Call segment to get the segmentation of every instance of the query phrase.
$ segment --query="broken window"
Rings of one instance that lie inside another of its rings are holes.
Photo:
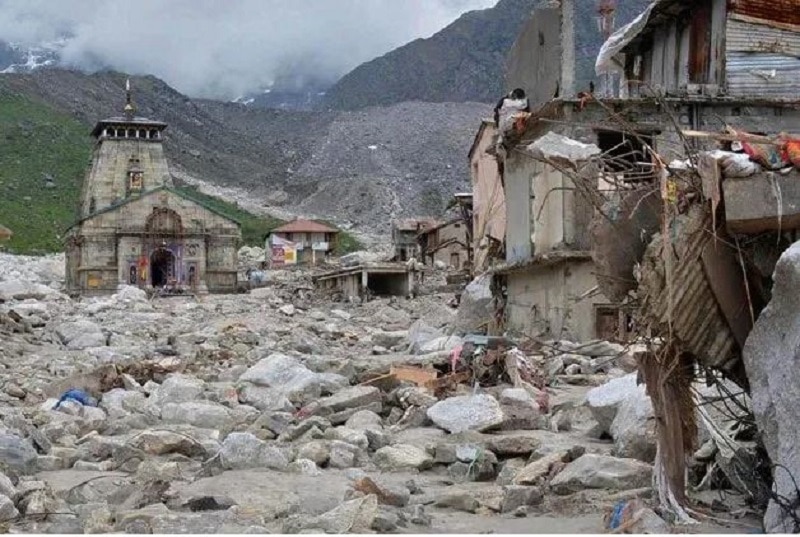
[[[603,165],[599,188],[603,190],[609,190],[609,185],[618,186],[620,182],[627,184],[635,184],[653,181],[653,167],[647,148],[653,148],[653,137],[655,133],[631,133],[609,130],[598,130],[597,135],[598,145],[602,152],[602,161]]]

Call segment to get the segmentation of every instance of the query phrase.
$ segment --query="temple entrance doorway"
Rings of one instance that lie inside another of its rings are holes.
[[[156,288],[165,286],[174,281],[175,269],[175,255],[169,250],[165,248],[159,248],[152,253],[150,261],[151,282],[152,286]]]

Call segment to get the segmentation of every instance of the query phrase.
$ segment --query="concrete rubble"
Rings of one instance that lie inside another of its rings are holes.
[[[494,347],[475,358],[462,351],[475,341],[453,336],[456,315],[446,295],[338,304],[295,292],[308,280],[303,271],[270,274],[270,284],[246,294],[149,298],[142,291],[124,287],[111,296],[73,300],[59,292],[63,276],[45,260],[1,256],[0,289],[11,289],[0,302],[0,525],[14,532],[195,532],[200,533],[415,532],[464,531],[464,523],[502,528],[521,517],[562,517],[584,520],[597,532],[604,531],[603,513],[628,492],[634,497],[651,482],[654,453],[643,435],[653,411],[633,376],[609,363],[607,356],[621,348],[599,341],[584,348],[562,340],[535,351]],[[87,397],[67,396],[76,389]]]

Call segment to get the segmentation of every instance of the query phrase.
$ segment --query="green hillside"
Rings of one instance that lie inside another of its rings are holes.
[[[61,250],[61,238],[65,230],[74,219],[83,176],[90,162],[91,144],[87,129],[83,124],[42,104],[12,93],[0,93],[0,222],[12,230],[15,234],[7,246],[8,250],[19,253],[39,254]]]
[[[41,254],[62,251],[62,235],[75,219],[83,178],[90,165],[92,142],[86,125],[42,103],[0,88],[0,223],[14,231],[14,237],[4,246],[7,251],[23,254]],[[204,194],[191,187],[178,187],[185,195],[203,202],[241,223],[244,244],[263,247],[265,237],[272,229],[284,223],[277,219],[257,216],[223,200]],[[345,234],[341,254],[358,249],[362,246],[350,236]]]

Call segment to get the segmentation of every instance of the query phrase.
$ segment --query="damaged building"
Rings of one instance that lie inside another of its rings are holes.
[[[444,223],[434,218],[405,218],[393,222],[392,227],[392,241],[394,249],[394,260],[404,262],[413,259],[419,260],[420,252],[418,237],[420,233],[438,226]]]
[[[437,265],[448,267],[455,270],[468,270],[470,266],[471,248],[466,224],[461,217],[457,217],[422,231],[416,236],[419,247],[419,260],[426,265],[432,266]]]
[[[174,188],[163,146],[165,123],[137,116],[129,87],[123,116],[100,120],[91,133],[96,141],[91,168],[83,184],[78,220],[70,229],[66,237],[66,288],[71,294],[93,294],[114,293],[121,283],[147,289],[165,289],[178,292],[235,292],[237,284],[237,258],[241,235],[239,224],[207,205],[188,197]]]
[[[773,295],[776,285],[791,281],[794,273],[782,255],[796,240],[800,221],[800,112],[798,102],[800,60],[800,13],[795,2],[658,0],[607,40],[597,59],[597,73],[603,80],[601,91],[574,88],[574,33],[571,1],[538,9],[511,51],[509,85],[528,91],[532,113],[517,113],[496,144],[506,201],[506,262],[492,271],[504,295],[506,329],[533,337],[585,339],[616,334],[619,340],[640,337],[659,342],[639,357],[639,369],[659,418],[659,454],[655,467],[659,503],[683,523],[693,519],[686,500],[686,458],[694,447],[697,419],[714,429],[710,421],[696,417],[691,392],[697,371],[719,373],[752,396],[755,419],[769,460],[785,469],[773,469],[774,491],[755,485],[758,454],[743,451],[735,438],[714,432],[735,447],[728,460],[751,470],[747,476],[726,466],[726,477],[756,505],[768,506],[765,526],[768,531],[799,531],[795,477],[800,471],[800,460],[790,446],[798,428],[779,434],[779,423],[791,422],[789,378],[800,380],[762,349],[776,321],[794,331],[792,312],[774,310],[787,301]],[[781,347],[784,360],[792,361],[796,351]],[[540,85],[543,72],[552,87]]]
[[[492,120],[484,119],[480,126],[468,155],[472,188],[472,230],[473,272],[480,275],[498,261],[503,259],[505,254],[506,214],[506,200],[498,160],[493,151],[497,133],[497,127]]]
[[[368,300],[373,297],[385,297],[389,296],[406,297],[410,296],[415,288],[416,272],[403,263],[371,263],[345,267],[314,276],[313,281],[316,289],[339,296],[342,300]]]

